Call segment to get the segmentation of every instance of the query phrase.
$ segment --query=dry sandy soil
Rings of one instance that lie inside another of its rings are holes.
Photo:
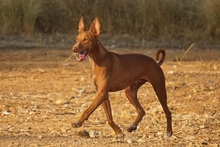
[[[126,128],[131,125],[136,115],[135,109],[126,99],[123,91],[110,94],[110,99],[113,111],[113,116],[115,121],[121,128],[125,134],[124,139],[115,139],[114,132],[107,123],[103,108],[98,108],[83,125],[81,128],[71,128],[71,122],[76,121],[93,100],[95,93],[89,77],[90,69],[88,60],[78,63],[73,59],[64,66],[65,59],[71,54],[71,50],[51,49],[0,49],[0,146],[103,146],[205,146],[218,147],[220,143],[220,50],[192,50],[184,57],[185,61],[178,62],[174,61],[183,55],[184,50],[167,50],[167,58],[161,69],[165,72],[169,106],[172,112],[174,136],[170,137],[166,137],[166,122],[164,114],[160,105],[150,84],[145,84],[139,91],[139,99],[146,111],[146,114],[136,131],[131,133],[126,132]],[[142,53],[155,58],[156,49],[149,49],[134,50],[128,49],[114,49],[113,51],[120,53],[134,52],[138,53]]]

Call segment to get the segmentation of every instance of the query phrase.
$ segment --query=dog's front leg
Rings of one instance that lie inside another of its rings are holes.
[[[73,127],[76,128],[82,126],[83,122],[88,119],[89,116],[94,112],[97,107],[101,104],[108,98],[108,94],[106,93],[97,93],[97,96],[96,97],[92,103],[84,112],[81,116],[79,120],[77,122],[73,123],[72,124]]]
[[[107,99],[108,99],[109,85],[109,81],[111,81],[106,79],[108,78],[104,78],[104,80],[102,79],[98,80],[102,82],[96,82],[98,83],[97,85],[98,89],[97,94],[94,100],[91,105],[87,108],[81,116],[79,120],[77,122],[73,123],[72,124],[72,125],[74,128],[82,126],[83,122],[88,119],[88,118],[95,110],[95,109]]]

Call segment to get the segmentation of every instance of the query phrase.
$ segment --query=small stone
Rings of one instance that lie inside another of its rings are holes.
[[[81,106],[85,108],[87,108],[89,106],[90,102],[88,102],[81,105]]]
[[[100,132],[96,131],[91,131],[90,133],[89,131],[89,136],[92,138],[97,138],[99,136]]]
[[[66,103],[61,99],[59,99],[54,102],[54,103],[58,105]]]
[[[78,132],[78,134],[79,136],[89,138],[90,136],[89,132],[85,130],[82,130]]]
[[[61,130],[62,133],[66,133],[67,132],[67,128],[62,127]]]
[[[79,80],[84,81],[85,81],[85,78],[84,77],[80,77],[82,78]]]
[[[202,145],[208,145],[208,143],[206,142],[202,142]]]
[[[2,115],[8,115],[12,113],[5,111],[4,111],[3,110]]]
[[[127,143],[131,144],[132,142],[132,140],[131,139],[127,139]]]
[[[46,73],[46,71],[42,69],[38,69],[38,72],[42,73]]]
[[[44,136],[41,135],[38,135],[37,138],[40,139]]]
[[[218,68],[215,64],[213,67],[214,70],[217,70]]]
[[[157,132],[158,137],[159,136],[163,135],[163,132]]]
[[[210,118],[214,116],[215,112],[215,111],[211,112],[206,112],[204,116],[206,117],[204,118]]]
[[[193,136],[188,136],[186,137],[185,138],[185,139],[190,140],[194,140],[196,138]]]
[[[70,99],[75,99],[77,97],[73,96],[70,96]]]
[[[204,129],[205,127],[206,126],[202,125],[198,127],[201,129]]]
[[[137,142],[142,143],[146,142],[145,141],[143,138],[139,138]]]
[[[78,93],[84,93],[85,92],[85,88],[78,88],[74,90]]]
[[[174,71],[168,71],[168,74],[172,74],[170,75],[174,74]]]

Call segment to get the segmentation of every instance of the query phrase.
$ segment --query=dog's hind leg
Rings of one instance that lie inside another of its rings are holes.
[[[158,82],[153,82],[151,83],[157,96],[164,111],[166,116],[167,122],[167,136],[172,136],[173,131],[172,130],[172,118],[171,113],[168,107],[167,102],[167,95],[165,85],[165,81],[162,77],[160,81],[156,80]]]
[[[139,81],[138,81],[134,83],[125,89],[125,92],[126,96],[133,106],[135,107],[138,114],[138,115],[134,122],[127,130],[129,132],[131,132],[137,129],[137,126],[142,119],[145,114],[145,112],[138,100],[137,96],[137,92],[140,87],[147,81],[145,80],[141,80]]]

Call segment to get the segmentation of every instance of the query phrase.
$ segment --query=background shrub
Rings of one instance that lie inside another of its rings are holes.
[[[150,39],[195,39],[220,39],[220,0],[0,0],[1,3],[0,8],[0,34],[17,34],[50,33],[76,33],[80,16],[84,16],[88,28],[93,18],[97,16],[99,17],[102,24],[102,33],[110,35],[117,35],[128,34],[139,38]]]

